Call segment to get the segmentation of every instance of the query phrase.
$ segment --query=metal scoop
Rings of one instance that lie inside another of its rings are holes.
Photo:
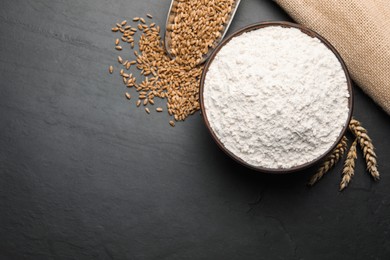
[[[216,46],[220,43],[226,34],[228,30],[236,12],[241,0],[235,0],[232,7],[232,10],[229,15],[222,31],[221,32],[221,36],[215,40],[214,44],[209,49],[207,53],[203,55],[203,56],[199,63],[200,64],[204,63],[209,57],[213,51]],[[166,51],[170,58],[174,59],[175,55],[172,54],[172,50],[170,44],[170,40],[169,33],[167,33],[167,29],[168,27],[172,22],[176,14],[174,11],[174,9],[179,1],[175,0],[172,0],[171,3],[168,13],[165,30],[164,39],[164,43]]]

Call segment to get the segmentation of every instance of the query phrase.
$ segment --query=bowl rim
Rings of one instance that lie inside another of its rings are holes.
[[[274,174],[283,174],[296,172],[304,170],[322,162],[335,148],[347,131],[352,116],[354,104],[352,82],[346,65],[341,56],[332,44],[318,33],[302,25],[294,23],[282,21],[274,21],[270,22],[262,22],[249,25],[234,32],[218,44],[206,62],[201,76],[200,83],[199,97],[202,116],[205,124],[212,137],[221,150],[223,151],[235,161],[253,170],[260,172]],[[271,26],[279,26],[285,28],[295,28],[311,37],[319,39],[326,47],[332,51],[339,61],[344,71],[346,77],[348,90],[349,94],[348,103],[349,110],[347,119],[344,126],[336,140],[330,148],[320,156],[309,162],[289,168],[269,168],[251,165],[240,158],[225,147],[216,135],[210,125],[204,105],[204,84],[205,78],[211,64],[219,50],[233,38],[247,32]]]

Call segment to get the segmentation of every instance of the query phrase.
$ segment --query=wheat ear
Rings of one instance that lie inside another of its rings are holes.
[[[360,122],[355,119],[352,119],[349,125],[350,130],[355,136],[358,140],[361,149],[362,149],[365,160],[367,165],[367,169],[368,171],[374,179],[374,180],[378,181],[380,179],[380,175],[378,170],[377,167],[376,153],[374,151],[374,147],[371,139],[368,135],[366,129],[362,127]]]
[[[355,161],[357,157],[357,151],[356,153],[357,145],[357,139],[358,141],[357,137],[352,144],[347,154],[347,157],[344,163],[344,167],[342,173],[342,179],[340,185],[340,191],[341,191],[347,187],[352,178],[354,174],[355,166]]]
[[[341,140],[334,150],[332,152],[326,159],[317,171],[310,179],[308,183],[309,186],[312,186],[320,180],[342,157],[345,152],[347,145],[347,139],[344,135]]]

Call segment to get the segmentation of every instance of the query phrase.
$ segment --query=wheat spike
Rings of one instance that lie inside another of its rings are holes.
[[[320,180],[331,168],[335,166],[335,165],[342,157],[345,152],[347,145],[347,139],[344,135],[341,140],[334,150],[332,152],[326,159],[317,171],[310,179],[308,183],[309,186],[312,186]]]
[[[359,145],[363,152],[364,157],[367,165],[367,169],[368,171],[374,179],[374,180],[378,181],[380,179],[380,175],[378,170],[377,167],[376,153],[374,151],[374,147],[371,139],[368,135],[366,129],[362,127],[360,122],[355,119],[352,119],[349,125],[350,130],[355,136],[358,140]]]
[[[357,139],[358,141],[357,137],[352,144],[349,151],[348,152],[347,157],[344,163],[344,167],[342,173],[342,179],[340,185],[340,191],[344,190],[348,185],[352,178],[354,174],[355,166],[355,161],[357,157],[356,148],[357,150]]]

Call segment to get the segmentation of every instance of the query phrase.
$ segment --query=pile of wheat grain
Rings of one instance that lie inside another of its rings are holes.
[[[221,32],[232,9],[233,0],[197,1],[178,1],[173,8],[174,15],[168,29],[170,49],[175,58],[171,59],[165,50],[164,42],[160,34],[160,27],[153,23],[148,24],[144,18],[140,17],[133,18],[134,25],[129,25],[126,20],[116,24],[111,31],[122,34],[115,41],[115,49],[119,51],[127,50],[120,43],[129,45],[132,50],[138,45],[139,51],[133,51],[134,58],[126,60],[122,56],[118,56],[118,62],[122,66],[119,73],[125,85],[130,88],[135,88],[138,93],[137,107],[144,105],[146,113],[150,113],[148,106],[153,105],[155,97],[167,100],[166,109],[175,121],[182,121],[200,109],[199,98],[199,87],[200,79],[203,69],[203,65],[198,65],[200,58],[208,52],[210,47],[221,37]],[[141,71],[142,80],[136,79],[130,71],[135,64],[137,69]],[[131,99],[131,94],[126,91],[125,95],[127,99]],[[139,42],[134,37],[136,33],[140,33]],[[113,73],[115,67],[109,66],[109,73]],[[155,112],[163,112],[163,108],[157,107]],[[171,120],[169,125],[174,126],[175,122]],[[148,19],[152,19],[152,15],[147,14]]]

